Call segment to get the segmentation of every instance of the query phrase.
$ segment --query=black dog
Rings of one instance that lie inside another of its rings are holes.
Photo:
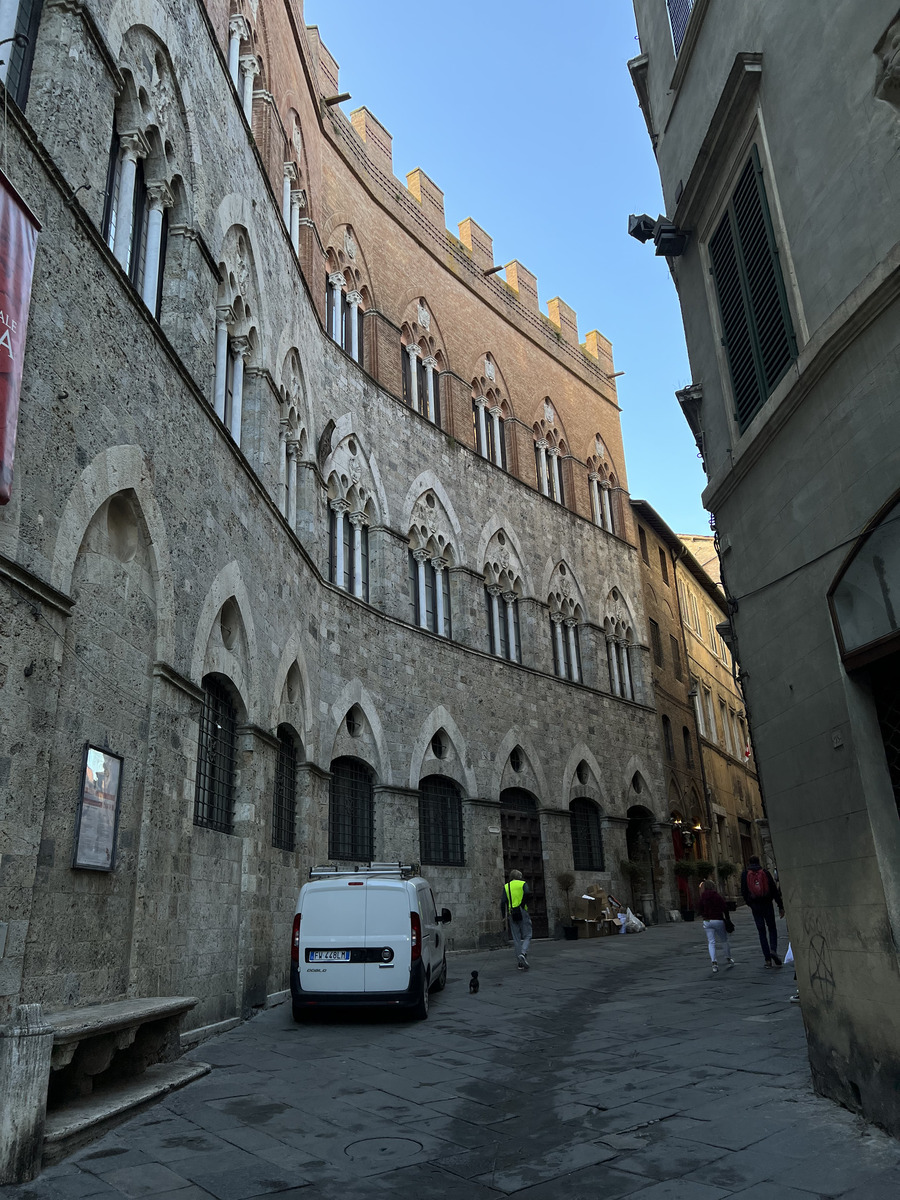
[[[479,990],[479,980],[477,971],[472,971],[469,987],[470,994],[476,994]]]

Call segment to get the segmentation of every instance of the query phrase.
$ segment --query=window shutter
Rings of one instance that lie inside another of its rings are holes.
[[[492,606],[492,598],[487,586],[485,584],[484,593],[486,604],[486,613],[488,640],[489,650],[491,654],[497,654],[497,649],[495,645]]]
[[[20,108],[24,110],[28,93],[37,37],[42,9],[42,0],[20,0],[14,30],[15,36],[23,35],[28,40],[23,46],[11,41],[2,51],[9,64],[6,75],[5,84],[9,94]]]
[[[556,624],[551,617],[549,621],[550,629],[550,635],[553,651],[554,671],[557,676],[561,676],[563,673],[561,669],[561,664],[559,660],[558,645],[556,634]]]
[[[417,382],[417,406],[420,413],[427,413],[427,382],[426,371],[421,355],[416,360]]]
[[[133,217],[128,261],[126,267],[130,278],[137,288],[141,288],[144,263],[144,247],[146,239],[146,226],[148,215],[146,208],[146,188],[143,161],[139,159],[136,166]]]
[[[515,661],[521,663],[522,659],[520,630],[519,613],[519,602],[514,603],[514,624],[515,646]]]
[[[498,598],[500,635],[500,644],[499,653],[502,658],[510,659],[510,651],[507,612],[507,606],[505,601],[502,596]]]
[[[577,671],[573,677],[583,682],[583,676],[581,660],[580,645],[580,629],[576,626],[574,630],[574,641],[576,661]]]
[[[361,551],[361,587],[362,597],[367,603],[369,600],[369,546],[368,527],[364,525],[360,528]]]
[[[508,470],[507,463],[506,434],[505,431],[505,421],[501,418],[499,423],[500,435],[500,441],[501,463],[504,470]]]
[[[340,517],[341,529],[341,535],[343,539],[344,555],[344,581],[338,581],[345,590],[353,591],[353,577],[354,559],[352,539],[352,528],[347,513],[342,513]]]
[[[328,577],[330,582],[335,583],[336,549],[336,519],[337,515],[333,509],[329,505],[328,516],[329,514],[328,547]]]
[[[118,198],[118,191],[121,167],[120,142],[119,136],[114,128],[111,143],[104,201],[104,210],[102,224],[102,234],[109,248],[113,248],[115,235],[115,222]]]
[[[434,421],[437,426],[442,426],[441,416],[440,393],[440,378],[436,368],[432,371],[433,383],[434,407]]]
[[[410,358],[405,347],[401,343],[402,379],[402,400],[408,405],[410,405],[411,389],[410,362]]]
[[[411,611],[411,620],[414,625],[418,625],[418,574],[417,565],[412,550],[408,550],[409,579],[409,591]]]
[[[162,218],[156,299],[155,316],[158,322],[161,315],[163,292],[163,285],[167,247],[169,223],[169,208],[164,208]]]
[[[360,365],[364,365],[364,314],[363,310],[360,306],[357,310],[357,325],[358,361]]]
[[[426,560],[425,567],[425,604],[426,628],[436,633],[435,575],[435,571],[430,562]]]
[[[798,354],[766,196],[757,146],[753,147],[727,209],[709,244],[710,253],[734,395],[736,417],[741,432],[745,430]]]

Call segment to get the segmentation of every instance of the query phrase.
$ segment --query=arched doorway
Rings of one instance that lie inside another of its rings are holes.
[[[651,811],[642,805],[635,805],[627,809],[628,824],[626,830],[626,846],[628,859],[644,868],[644,876],[641,886],[643,893],[653,895],[653,917],[655,921],[658,907],[657,902],[653,847],[654,841],[653,827],[656,820]]]
[[[502,843],[504,863],[504,878],[508,879],[510,870],[519,869],[532,892],[528,904],[535,937],[548,937],[549,932],[544,881],[541,833],[536,798],[524,789],[510,788],[500,794]]]

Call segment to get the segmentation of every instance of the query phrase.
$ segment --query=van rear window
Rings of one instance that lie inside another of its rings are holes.
[[[302,914],[302,935],[304,942],[308,943],[315,932],[321,930],[329,934],[350,931],[362,935],[364,931],[366,903],[366,888],[348,887],[346,881],[341,881],[340,886],[311,890],[304,898]]]

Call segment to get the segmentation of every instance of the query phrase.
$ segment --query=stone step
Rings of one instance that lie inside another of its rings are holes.
[[[139,1078],[121,1082],[83,1099],[68,1103],[62,1108],[47,1113],[45,1128],[43,1163],[44,1167],[51,1165],[96,1138],[143,1106],[160,1099],[167,1094],[207,1074],[211,1068],[205,1063],[180,1060],[173,1063],[151,1065]]]

